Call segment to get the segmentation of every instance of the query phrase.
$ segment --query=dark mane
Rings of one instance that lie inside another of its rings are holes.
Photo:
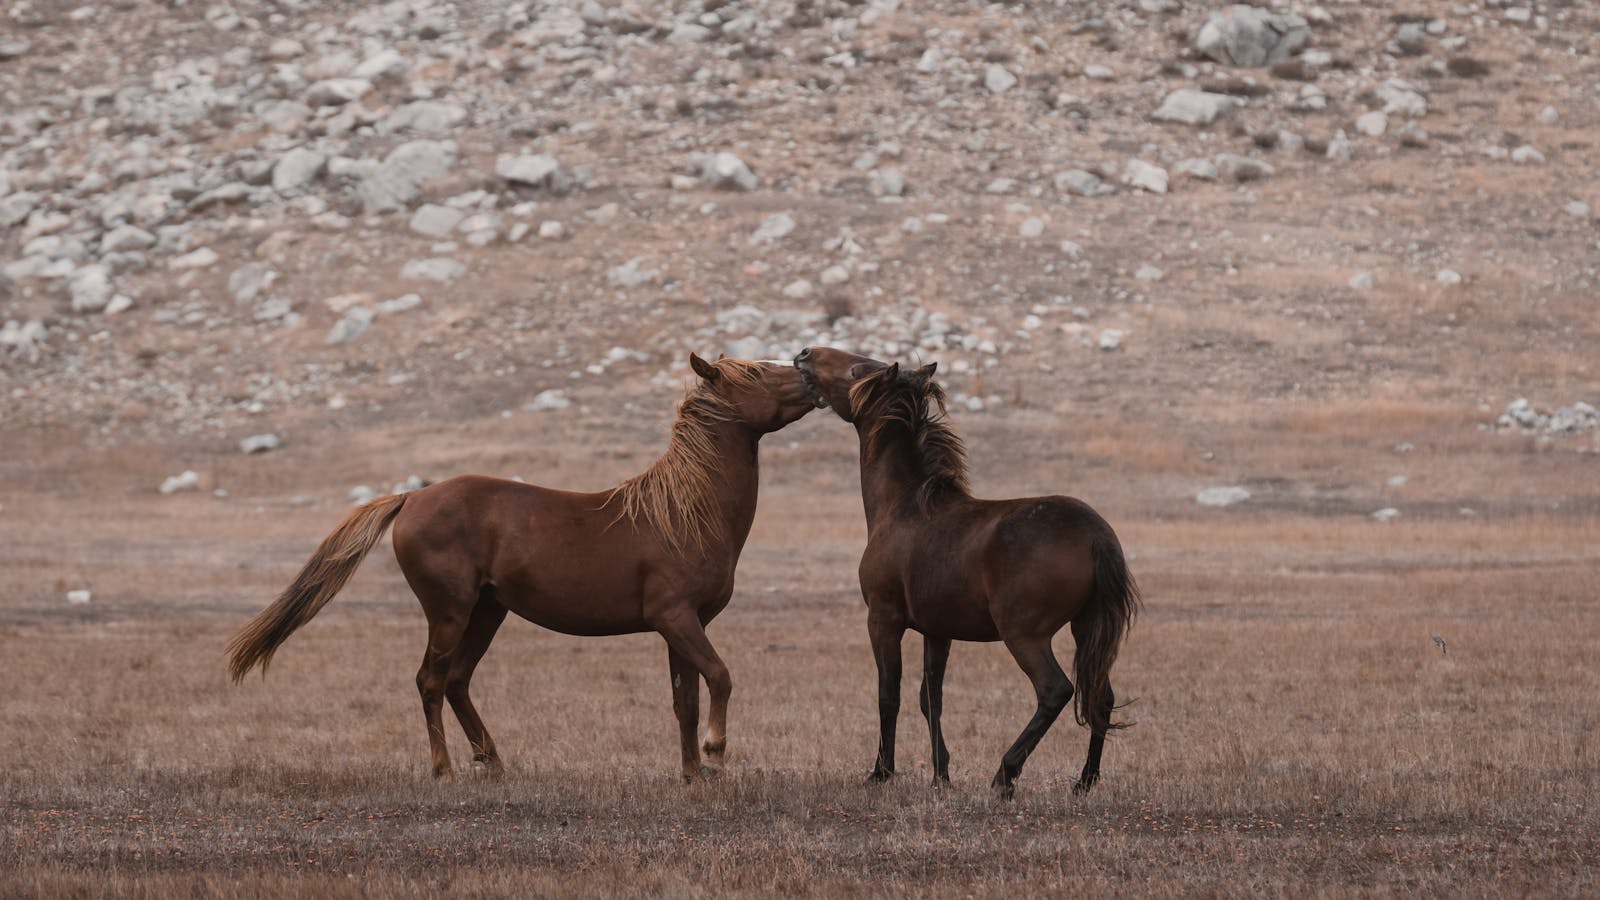
[[[853,417],[859,421],[863,416],[875,417],[867,442],[868,452],[875,455],[884,451],[884,444],[895,438],[895,426],[903,427],[913,447],[921,478],[915,496],[918,507],[925,509],[937,494],[951,491],[964,495],[969,493],[965,444],[948,421],[945,390],[930,378],[904,373],[891,380],[883,377],[863,379],[851,386],[849,396]]]
[[[667,450],[651,467],[615,487],[605,503],[620,501],[621,510],[616,521],[626,518],[638,525],[642,521],[653,526],[674,553],[681,555],[721,539],[716,480],[722,469],[720,453],[712,441],[711,426],[737,416],[735,407],[702,381],[689,389],[678,408]],[[730,383],[748,385],[760,380],[761,370],[758,364],[744,360],[724,359],[713,363]]]

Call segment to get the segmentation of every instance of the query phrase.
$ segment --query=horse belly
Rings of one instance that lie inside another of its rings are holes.
[[[638,577],[626,577],[614,570],[599,569],[584,573],[581,577],[525,571],[503,574],[494,584],[499,599],[511,612],[542,627],[562,633],[586,636],[627,634],[651,630],[643,619]]]

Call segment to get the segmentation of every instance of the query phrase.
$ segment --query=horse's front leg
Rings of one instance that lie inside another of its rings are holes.
[[[679,710],[680,731],[683,747],[683,774],[686,781],[715,774],[716,768],[701,767],[694,732],[698,725],[698,684],[692,676],[696,673],[705,679],[710,697],[710,706],[704,751],[713,767],[720,767],[725,760],[727,707],[732,688],[730,673],[711,644],[698,617],[690,607],[684,605],[660,616],[652,623],[668,644],[673,671],[675,707]],[[692,703],[685,692],[693,692]],[[681,669],[685,664],[690,670],[685,672]]]
[[[895,768],[895,738],[900,699],[900,687],[902,670],[901,645],[905,629],[904,618],[896,612],[874,603],[869,599],[868,630],[878,674],[878,702],[880,725],[880,744],[874,766],[869,776],[869,781],[884,782],[893,776]]]

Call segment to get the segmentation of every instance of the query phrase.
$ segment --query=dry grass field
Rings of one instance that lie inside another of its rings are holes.
[[[946,688],[953,787],[933,791],[915,698],[916,637],[909,638],[898,781],[880,788],[863,783],[876,742],[872,666],[853,569],[863,537],[848,430],[821,413],[768,440],[763,501],[734,602],[709,632],[735,673],[729,767],[719,781],[679,784],[665,655],[656,636],[580,640],[508,621],[473,685],[480,708],[512,768],[501,780],[470,775],[464,739],[449,721],[460,778],[437,784],[426,776],[426,741],[412,681],[425,629],[385,543],[342,596],[285,646],[267,678],[228,685],[221,656],[228,633],[269,598],[343,511],[339,465],[308,473],[297,464],[327,451],[308,447],[235,473],[229,499],[113,490],[153,464],[139,449],[29,453],[64,436],[27,438],[7,464],[2,564],[19,592],[0,612],[6,688],[0,699],[0,863],[6,895],[238,896],[760,894],[960,896],[1005,894],[1582,896],[1597,891],[1599,624],[1595,519],[1530,511],[1377,523],[1360,516],[1158,507],[1143,479],[1099,473],[1074,486],[1118,523],[1148,601],[1114,674],[1134,726],[1111,738],[1103,783],[1086,799],[1069,793],[1088,733],[1063,719],[1030,762],[1013,803],[992,798],[987,779],[1033,705],[1023,677],[997,645],[957,645]],[[515,443],[519,426],[494,421],[447,438],[416,428],[350,436],[348,459],[453,461],[462,437],[492,454]],[[996,467],[993,435],[973,434],[980,493],[1042,489],[1059,470],[1043,464]],[[635,459],[590,462],[579,445],[543,445],[551,481],[594,486],[637,466]],[[83,582],[97,586],[90,605],[65,606],[60,592]],[[1336,420],[1301,418],[1289,430],[1326,436]],[[1503,459],[1522,450],[1485,438],[1478,449]],[[1344,436],[1344,458],[1360,460],[1360,437]],[[288,484],[314,499],[287,502]]]

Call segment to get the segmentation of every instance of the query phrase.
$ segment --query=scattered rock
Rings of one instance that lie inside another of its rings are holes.
[[[498,177],[515,184],[550,190],[564,190],[570,183],[569,175],[553,156],[546,154],[524,154],[515,156],[504,154],[497,158],[495,172]]]
[[[378,123],[377,130],[382,133],[410,132],[420,134],[442,134],[450,132],[465,121],[468,115],[467,110],[458,105],[434,101],[423,100],[401,105]]]
[[[792,233],[796,226],[794,219],[788,214],[783,211],[767,216],[749,238],[751,243],[772,243]]]
[[[1166,194],[1168,187],[1168,176],[1166,170],[1138,159],[1130,159],[1126,166],[1123,177],[1123,183],[1136,188],[1158,194]]]
[[[1463,282],[1463,278],[1461,274],[1451,269],[1445,268],[1437,271],[1435,276],[1436,282],[1442,285],[1449,286],[1459,285]]]
[[[567,409],[573,405],[566,393],[559,389],[546,389],[538,394],[529,402],[523,406],[523,410],[532,412]]]
[[[1232,154],[1223,153],[1216,156],[1216,166],[1220,176],[1237,183],[1251,182],[1269,177],[1276,172],[1271,165],[1259,159]]]
[[[281,194],[300,190],[310,184],[322,171],[327,161],[328,155],[304,148],[296,148],[289,151],[282,156],[272,170],[272,187]]]
[[[1243,101],[1230,95],[1214,93],[1188,88],[1184,88],[1169,93],[1160,106],[1151,116],[1153,120],[1195,125],[1209,125],[1219,117],[1230,115],[1243,106]]]
[[[276,273],[264,264],[257,262],[252,262],[238,268],[229,277],[228,288],[238,303],[246,303],[253,302],[263,290],[270,286],[276,278]]]
[[[1037,238],[1043,234],[1045,227],[1045,223],[1040,219],[1036,217],[1028,217],[1019,226],[1019,235],[1024,238]]]
[[[216,264],[220,258],[216,252],[208,247],[202,247],[190,252],[172,259],[168,263],[168,267],[175,270],[197,270],[210,268]]]
[[[466,216],[462,211],[451,207],[435,204],[423,204],[413,214],[408,225],[411,231],[431,237],[443,237],[451,233]]]
[[[1135,271],[1134,276],[1137,280],[1153,282],[1157,282],[1163,279],[1165,274],[1163,270],[1151,264],[1143,264]]]
[[[1371,518],[1379,522],[1391,522],[1401,517],[1401,512],[1397,509],[1392,507],[1388,507],[1377,510],[1371,514]]]
[[[633,257],[621,265],[612,268],[607,272],[608,282],[613,286],[628,288],[636,287],[654,280],[659,274],[658,270],[645,268],[645,261],[643,257]]]
[[[92,596],[92,592],[87,589],[74,589],[66,592],[65,597],[69,605],[85,605],[91,602]]]
[[[1382,112],[1416,118],[1425,115],[1429,107],[1426,98],[1418,87],[1402,79],[1390,78],[1374,92],[1384,104]]]
[[[1264,9],[1238,4],[1213,12],[1198,31],[1193,42],[1196,50],[1221,64],[1245,67],[1259,67],[1283,61],[1310,41],[1310,26],[1301,16],[1273,13]]]
[[[1357,132],[1374,137],[1381,136],[1387,131],[1388,123],[1388,114],[1381,110],[1374,110],[1358,117],[1355,121],[1354,126]]]
[[[109,268],[101,263],[82,267],[73,272],[68,281],[68,288],[73,312],[97,312],[103,310],[111,300],[113,293]]]
[[[991,93],[998,94],[1006,92],[1018,83],[1018,78],[1000,64],[992,63],[987,66],[985,73],[985,86]]]
[[[1538,150],[1530,145],[1524,144],[1516,148],[1511,152],[1510,157],[1513,162],[1519,164],[1543,164],[1546,160],[1545,156]]]
[[[1115,193],[1115,187],[1104,182],[1097,174],[1081,169],[1071,169],[1056,174],[1053,179],[1054,185],[1058,191],[1065,191],[1085,197],[1092,197]]]
[[[1173,171],[1180,175],[1197,180],[1212,182],[1217,180],[1219,176],[1217,166],[1210,160],[1202,158],[1186,158],[1175,164]]]
[[[343,344],[354,340],[369,331],[376,313],[372,308],[358,306],[348,310],[342,318],[336,322],[325,337],[324,343],[328,345]]]
[[[698,171],[701,181],[708,186],[720,189],[750,191],[758,187],[758,180],[752,171],[739,157],[727,152],[719,152],[714,154],[697,154],[691,157],[690,162],[691,167]]]
[[[466,273],[466,267],[461,263],[445,256],[409,261],[402,269],[402,277],[410,279],[421,279],[447,283]]]
[[[360,181],[358,192],[367,214],[404,209],[419,196],[423,183],[447,174],[457,160],[458,150],[455,143],[448,141],[416,140],[402,144],[396,148],[369,174]]]
[[[1246,489],[1240,486],[1209,487],[1198,492],[1195,499],[1200,506],[1218,508],[1231,506],[1249,500],[1252,494]]]
[[[304,101],[312,107],[345,105],[359,99],[372,89],[371,82],[357,78],[335,78],[316,82],[307,89],[304,95]]]
[[[166,495],[177,493],[198,491],[199,485],[199,477],[195,471],[187,470],[178,475],[166,477],[158,488],[159,493]]]
[[[278,435],[271,433],[264,433],[247,437],[241,440],[239,446],[242,453],[246,455],[253,455],[272,451],[282,446],[282,440]]]
[[[1360,291],[1370,291],[1376,286],[1376,280],[1374,274],[1367,271],[1363,271],[1353,276],[1349,279],[1348,286],[1352,289]]]

